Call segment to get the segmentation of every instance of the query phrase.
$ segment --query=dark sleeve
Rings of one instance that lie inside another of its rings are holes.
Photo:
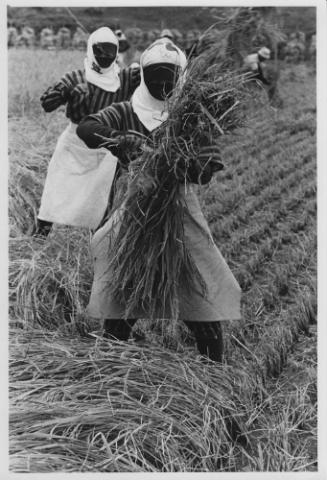
[[[126,78],[127,86],[128,97],[130,97],[138,86],[139,86],[141,78],[140,73],[140,67],[129,67],[125,69],[124,70],[124,78]]]
[[[258,72],[257,76],[258,80],[260,80],[263,84],[268,85],[271,83],[265,78],[262,67],[259,61],[258,63]]]
[[[66,113],[67,117],[71,119],[75,123],[79,123],[90,111],[91,92],[90,91],[91,85],[86,83],[78,83],[71,91],[68,98],[67,103],[67,108]]]
[[[76,133],[86,144],[90,148],[100,148],[108,140],[113,139],[118,136],[123,134],[122,128],[122,119],[119,110],[113,106],[110,106],[100,111],[96,114],[86,116],[80,123],[77,128]],[[117,155],[117,146],[105,146],[115,155]]]
[[[70,94],[74,88],[81,80],[81,71],[74,71],[64,75],[57,83],[50,87],[44,92],[40,98],[42,108],[47,112],[51,112],[58,108],[59,106],[63,105],[68,101]]]

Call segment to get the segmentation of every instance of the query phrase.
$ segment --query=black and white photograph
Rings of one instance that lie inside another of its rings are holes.
[[[233,478],[236,472],[251,480],[253,474],[306,474],[302,479],[324,478],[318,418],[324,408],[316,375],[324,368],[317,353],[322,321],[317,294],[320,243],[317,212],[319,107],[319,47],[319,14],[325,15],[326,2],[306,2],[177,3],[162,4],[67,2],[5,2],[7,44],[3,46],[8,77],[6,121],[8,177],[5,182],[8,274],[2,289],[8,305],[2,321],[9,324],[2,343],[8,352],[7,377],[8,420],[6,458],[8,475],[21,474],[84,474],[216,474],[213,478]]]

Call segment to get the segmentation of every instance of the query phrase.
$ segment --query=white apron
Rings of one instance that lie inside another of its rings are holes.
[[[50,161],[42,197],[38,219],[78,227],[96,228],[102,219],[106,209],[118,159],[104,148],[96,149],[90,149],[76,134],[76,124],[70,123],[59,138],[53,155]]]
[[[179,296],[180,320],[204,322],[210,321],[237,320],[241,319],[240,303],[241,299],[241,289],[211,236],[210,230],[201,210],[199,202],[191,186],[181,185],[181,193],[184,197],[188,208],[183,220],[186,245],[193,259],[207,286],[207,293],[205,297],[195,292],[188,292],[181,287]],[[116,319],[123,318],[125,313],[125,305],[119,305],[109,292],[107,287],[110,283],[111,273],[108,264],[108,252],[110,248],[110,237],[120,228],[121,216],[124,206],[120,210],[116,210],[104,225],[94,234],[91,244],[91,249],[94,262],[94,276],[89,304],[87,308],[88,314],[94,318],[111,318]],[[131,318],[148,318],[148,313],[141,310],[132,313]],[[169,313],[157,312],[157,318],[169,318]]]

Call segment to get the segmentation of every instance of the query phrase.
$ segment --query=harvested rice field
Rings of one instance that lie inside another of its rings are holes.
[[[89,250],[90,234],[86,231],[56,225],[46,242],[30,236],[37,213],[48,164],[58,137],[67,124],[63,109],[45,115],[39,104],[39,95],[65,71],[80,67],[83,52],[9,50],[9,209],[10,231],[9,272],[10,448],[10,471],[23,473],[82,472],[292,472],[317,471],[316,240],[316,79],[313,67],[305,64],[282,65],[279,89],[283,104],[278,108],[254,108],[248,114],[250,121],[238,137],[224,139],[223,150],[224,170],[218,173],[208,185],[197,188],[202,207],[217,244],[242,288],[242,321],[224,325],[225,357],[223,365],[203,361],[197,352],[194,341],[182,325],[177,333],[165,322],[138,322],[132,339],[127,342],[111,342],[100,337],[101,326],[87,319],[85,312],[92,281],[92,263]]]

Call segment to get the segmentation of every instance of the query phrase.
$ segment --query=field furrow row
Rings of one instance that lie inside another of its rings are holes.
[[[297,185],[297,189],[293,191],[287,190],[288,195],[280,202],[280,195],[285,191],[283,187],[278,194],[278,199],[270,201],[269,197],[258,204],[257,209],[251,207],[250,211],[236,211],[236,213],[231,213],[227,216],[221,216],[218,220],[209,222],[214,237],[218,244],[228,241],[229,245],[237,244],[245,239],[257,241],[263,235],[270,232],[270,227],[275,226],[278,222],[295,213],[299,208],[304,207],[309,210],[311,214],[315,214],[315,182],[312,180],[303,187],[293,179],[293,185]],[[267,209],[262,209],[263,204]]]

